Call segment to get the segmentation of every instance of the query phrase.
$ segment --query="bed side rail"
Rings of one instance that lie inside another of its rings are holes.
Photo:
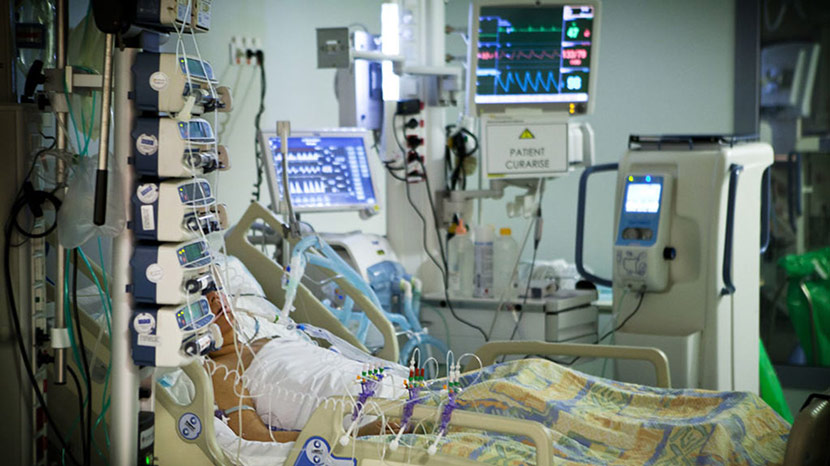
[[[157,458],[161,464],[224,465],[231,464],[217,442],[214,421],[214,398],[212,381],[198,360],[181,368],[194,384],[195,392],[193,399],[186,405],[180,405],[170,396],[165,388],[158,386],[154,389],[156,400],[155,437]],[[195,439],[189,440],[182,437],[178,427],[180,422],[188,422],[188,416],[196,416],[201,431]]]
[[[241,259],[258,280],[265,291],[269,300],[281,308],[284,302],[284,292],[281,287],[281,281],[284,271],[282,267],[264,254],[248,240],[247,235],[250,228],[258,220],[262,220],[280,235],[283,227],[273,213],[260,204],[255,202],[250,204],[240,220],[226,236],[226,245],[229,253]],[[296,317],[299,322],[306,322],[326,329],[360,349],[368,352],[365,346],[361,343],[317,299],[301,282],[295,299]],[[381,310],[376,308],[366,296],[358,292],[346,280],[336,279],[337,284],[352,297],[356,306],[363,310],[369,319],[381,333],[384,339],[384,346],[376,356],[391,361],[398,361],[399,347],[394,327]]]
[[[830,464],[830,448],[827,447],[827,443],[830,438],[830,388],[822,394],[815,394],[810,397],[795,418],[789,437],[783,466],[824,466]]]
[[[352,402],[348,397],[330,399],[315,410],[296,442],[285,464],[294,464],[307,440],[313,437],[323,437],[333,449],[333,454],[340,457],[355,457],[360,465],[366,459],[382,463],[387,461],[391,464],[445,465],[450,466],[480,464],[474,460],[438,453],[431,457],[426,450],[412,450],[403,446],[394,452],[382,445],[375,442],[351,439],[346,446],[340,445],[339,440],[345,433],[342,420],[351,410]],[[452,415],[450,426],[528,437],[536,447],[536,465],[541,466],[550,466],[553,460],[553,442],[548,430],[541,423],[467,411],[455,410]],[[385,400],[380,402],[367,404],[366,411],[367,415],[384,415],[386,419],[401,419],[403,412],[403,402],[391,400]],[[440,423],[441,412],[439,408],[418,405],[413,408],[412,420]]]
[[[663,388],[671,388],[671,383],[667,356],[661,350],[654,348],[642,347],[581,344],[553,343],[537,341],[498,341],[487,343],[474,352],[484,367],[494,364],[498,356],[513,355],[572,356],[607,358],[616,359],[642,360],[650,362],[654,366],[657,377],[657,386]],[[478,360],[473,358],[465,368],[465,372],[480,368]]]

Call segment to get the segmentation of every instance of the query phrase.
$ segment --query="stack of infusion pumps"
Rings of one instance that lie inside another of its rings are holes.
[[[133,294],[135,305],[131,322],[132,357],[135,364],[141,366],[172,367],[182,366],[222,345],[221,333],[213,317],[206,294],[218,288],[210,245],[211,237],[226,228],[227,222],[224,206],[217,203],[208,175],[212,172],[229,168],[227,151],[218,142],[211,122],[216,111],[230,111],[230,95],[227,88],[219,87],[210,64],[198,57],[181,54],[194,39],[188,32],[206,32],[210,24],[210,1],[175,2],[178,7],[169,16],[156,21],[162,31],[168,26],[189,31],[178,38],[186,44],[177,44],[178,53],[139,52],[132,67],[133,87],[131,98],[138,117],[132,123],[132,151],[130,162],[135,174],[135,188],[131,199],[132,217],[130,224],[136,244],[131,261]]]

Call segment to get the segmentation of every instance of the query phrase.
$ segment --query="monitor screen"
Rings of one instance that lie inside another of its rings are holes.
[[[365,145],[366,138],[361,134],[332,136],[321,135],[307,136],[292,136],[288,138],[288,182],[293,208],[297,211],[356,210],[366,208],[375,208],[377,201]],[[279,137],[269,137],[268,142],[272,156],[280,197],[283,193],[282,178],[282,162],[281,143]]]
[[[625,212],[630,213],[658,213],[661,199],[662,183],[635,183],[627,184],[625,204]]]
[[[593,36],[594,7],[582,5],[525,6],[495,6],[481,5],[479,13],[478,41],[475,48],[477,63],[475,79],[475,104],[532,104],[588,102],[588,96]]]

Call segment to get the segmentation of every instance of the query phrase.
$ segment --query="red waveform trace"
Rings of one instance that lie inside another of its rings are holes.
[[[483,60],[506,59],[511,60],[524,59],[528,60],[535,59],[555,59],[559,58],[559,51],[532,51],[512,51],[514,52],[504,51],[488,52],[486,51],[477,53],[478,59]]]

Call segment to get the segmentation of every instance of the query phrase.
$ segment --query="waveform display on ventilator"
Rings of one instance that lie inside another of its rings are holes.
[[[594,8],[590,6],[557,5],[553,6],[482,6],[480,10],[478,36],[476,47],[476,87],[475,102],[481,104],[547,103],[587,102],[593,29]]]
[[[296,211],[302,211],[346,209],[363,206],[369,208],[373,207],[376,203],[374,188],[363,137],[288,137],[288,188]],[[274,163],[276,181],[282,179],[282,163],[281,140],[275,137],[271,137],[269,143]],[[285,193],[281,182],[278,188],[281,197]]]

